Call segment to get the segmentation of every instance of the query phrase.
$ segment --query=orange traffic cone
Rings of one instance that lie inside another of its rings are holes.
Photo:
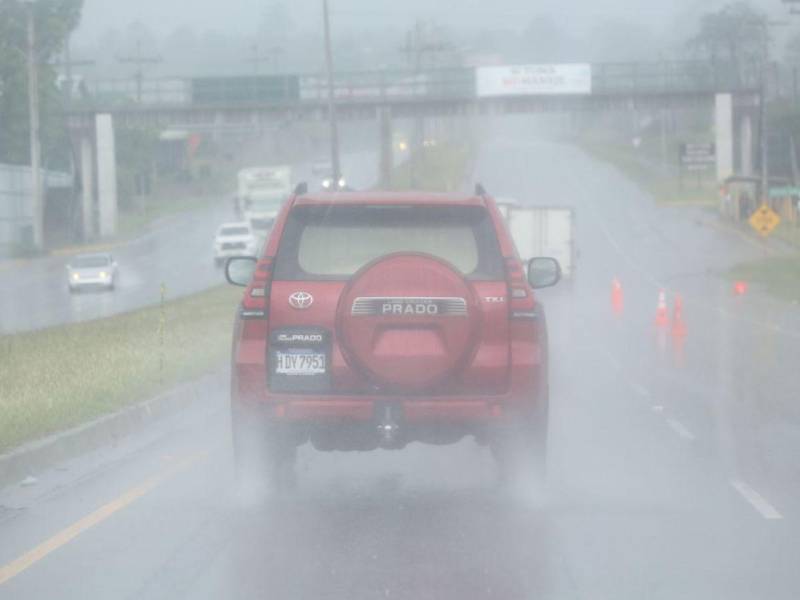
[[[672,335],[677,338],[685,337],[688,333],[687,328],[682,316],[683,310],[683,303],[681,295],[676,295],[675,299],[672,326]]]
[[[668,311],[666,299],[666,292],[662,289],[659,293],[655,325],[658,327],[667,327],[669,323]]]
[[[624,309],[624,295],[621,283],[618,278],[615,277],[612,282],[611,302],[614,313],[618,315],[622,313]]]

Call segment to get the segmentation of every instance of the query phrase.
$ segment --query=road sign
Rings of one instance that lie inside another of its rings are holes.
[[[769,193],[770,198],[784,198],[792,196],[800,196],[800,187],[796,186],[785,186],[787,187],[770,188]]]
[[[750,218],[749,222],[753,228],[761,235],[765,237],[770,235],[773,231],[781,222],[780,216],[765,203],[760,206],[753,214]]]
[[[476,84],[477,96],[481,98],[502,96],[539,95],[588,95],[592,93],[592,68],[590,64],[579,64],[533,64],[525,65],[480,67],[476,69]]]
[[[680,147],[680,161],[681,165],[692,171],[708,170],[716,164],[716,149],[714,143],[683,143]]]

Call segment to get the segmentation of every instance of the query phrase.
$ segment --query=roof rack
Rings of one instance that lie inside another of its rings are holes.
[[[305,182],[301,182],[297,184],[294,193],[297,197],[298,196],[306,195],[308,192],[308,184]]]

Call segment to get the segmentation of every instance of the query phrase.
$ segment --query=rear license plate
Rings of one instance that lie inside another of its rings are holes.
[[[275,373],[279,375],[298,376],[310,376],[326,374],[326,354],[322,353],[306,352],[283,352],[279,351],[274,354],[275,366]]]

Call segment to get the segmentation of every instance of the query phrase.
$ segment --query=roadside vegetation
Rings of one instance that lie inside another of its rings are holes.
[[[231,181],[235,180],[233,173],[222,176],[186,182],[173,181],[160,183],[151,195],[138,199],[128,207],[120,211],[117,237],[119,241],[130,240],[147,231],[150,226],[161,219],[183,213],[226,204],[232,206]]]
[[[221,367],[228,356],[235,308],[241,292],[233,288],[221,287],[203,293],[149,308],[100,320],[57,327],[35,332],[0,337],[0,451],[7,450],[27,441],[83,423],[146,399],[181,382],[188,381]]]
[[[120,126],[117,130],[117,157],[119,204],[118,238],[123,240],[132,238],[142,233],[154,222],[166,217],[184,212],[197,210],[230,202],[235,176],[234,166],[222,154],[212,141],[197,137],[197,146],[190,158],[188,141],[178,140],[169,145],[160,141],[156,130]]]
[[[698,180],[696,176],[687,173],[681,179],[674,164],[668,169],[662,169],[660,141],[652,138],[642,138],[638,148],[618,140],[591,138],[578,139],[578,146],[591,156],[616,168],[660,204],[681,205],[701,205],[716,206],[718,199],[718,192],[713,180],[702,178]],[[679,151],[679,140],[669,139],[667,145],[667,155],[674,163]]]
[[[800,304],[800,254],[795,255],[763,258],[759,260],[738,265],[729,271],[728,275],[731,280],[744,280],[757,285],[763,286],[768,293],[778,298]]]
[[[424,148],[394,169],[389,188],[395,190],[412,190],[416,189],[439,192],[452,192],[461,188],[473,157],[469,144],[440,143],[436,145]]]

